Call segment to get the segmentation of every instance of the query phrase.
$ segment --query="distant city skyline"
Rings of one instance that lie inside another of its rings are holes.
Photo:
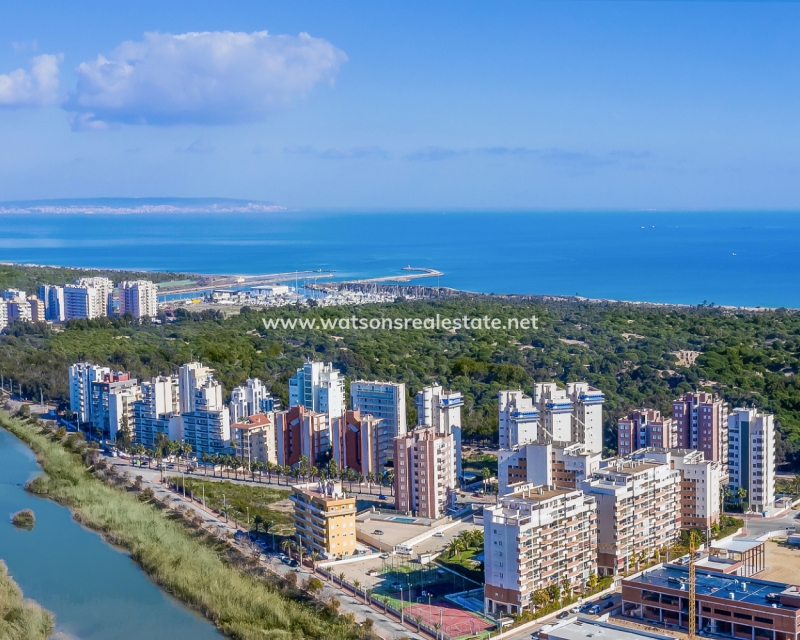
[[[799,119],[800,5],[794,3],[686,2],[555,2],[326,3],[256,4],[240,2],[146,3],[131,5],[41,2],[7,5],[0,14],[0,201],[111,197],[205,197],[238,198],[304,209],[648,210],[800,209]]]

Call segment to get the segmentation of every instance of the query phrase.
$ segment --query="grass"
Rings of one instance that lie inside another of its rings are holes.
[[[0,640],[44,640],[49,637],[54,625],[54,619],[52,614],[33,601],[24,598],[21,590],[8,573],[7,567],[4,562],[0,559]]]
[[[437,562],[457,573],[473,581],[479,585],[484,583],[484,572],[480,567],[480,563],[472,560],[473,556],[482,552],[484,547],[478,548],[471,548],[459,553],[452,557],[448,557],[447,551],[437,558]]]
[[[230,518],[235,517],[239,524],[245,524],[248,508],[250,519],[250,527],[254,529],[253,520],[258,514],[267,522],[274,522],[272,531],[276,533],[289,534],[294,532],[292,514],[269,508],[274,503],[288,498],[290,491],[242,484],[225,481],[208,480],[191,477],[172,476],[168,479],[178,491],[182,491],[185,479],[187,496],[191,495],[198,501],[202,501],[204,492],[206,506],[220,514],[226,505]]]
[[[68,450],[47,430],[0,412],[0,423],[32,448],[46,473],[29,483],[29,490],[49,497],[71,508],[77,521],[100,532],[111,542],[128,550],[133,558],[158,585],[208,618],[223,634],[238,640],[266,640],[316,638],[351,640],[359,637],[359,632],[350,621],[308,601],[300,592],[283,589],[256,576],[233,567],[219,548],[181,522],[171,519],[153,505],[141,501],[135,493],[121,491],[105,484],[93,476],[85,466],[80,456]]]

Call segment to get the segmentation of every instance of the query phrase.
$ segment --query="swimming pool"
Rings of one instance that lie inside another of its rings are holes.
[[[406,517],[393,516],[386,519],[388,520],[403,523],[415,523],[417,519]]]

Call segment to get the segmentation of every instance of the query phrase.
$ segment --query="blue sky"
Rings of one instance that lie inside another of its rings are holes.
[[[77,197],[217,196],[265,200],[303,209],[599,209],[800,209],[800,3],[691,2],[200,2],[41,2],[5,3],[0,10],[0,200]]]

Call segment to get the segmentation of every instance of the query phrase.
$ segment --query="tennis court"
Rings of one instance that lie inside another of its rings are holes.
[[[441,622],[441,629],[444,633],[452,638],[457,638],[476,634],[493,629],[496,625],[472,612],[461,609],[445,601],[438,601],[430,604],[415,604],[406,607],[404,611],[406,618],[412,620],[419,616],[425,624],[433,626]]]

